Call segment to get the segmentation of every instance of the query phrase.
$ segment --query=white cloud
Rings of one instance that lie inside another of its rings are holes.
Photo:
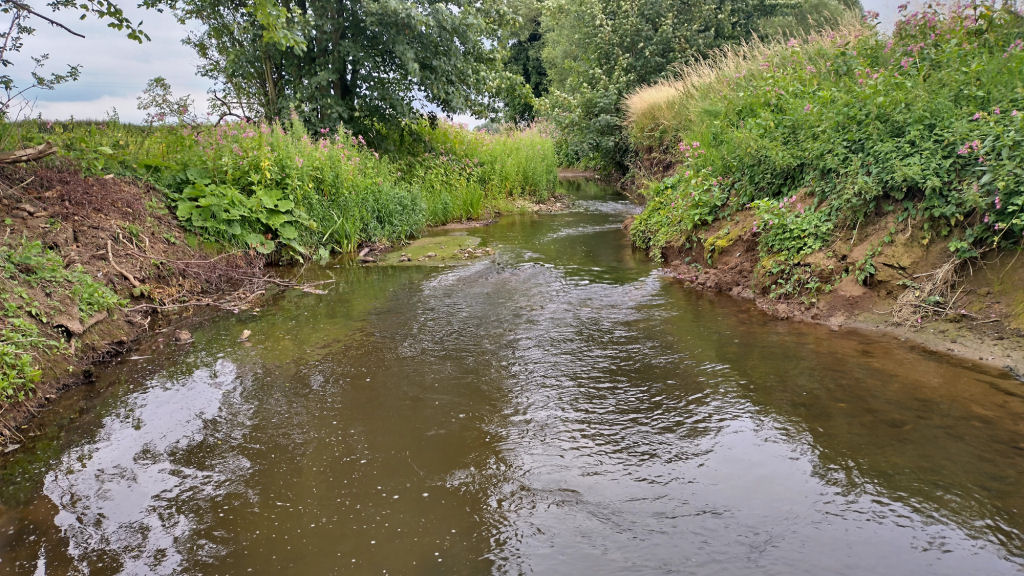
[[[135,107],[137,103],[134,97],[104,96],[90,100],[60,100],[48,101],[38,100],[32,104],[30,113],[22,113],[22,117],[34,117],[38,115],[47,120],[66,120],[72,117],[83,120],[99,120],[106,119],[115,108],[121,122],[142,123],[145,115]],[[207,106],[205,93],[191,93],[196,103],[196,111],[202,118],[207,111]],[[180,91],[177,95],[185,94]]]

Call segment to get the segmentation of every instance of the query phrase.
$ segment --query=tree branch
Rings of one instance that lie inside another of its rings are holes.
[[[6,0],[2,3],[9,4],[17,10],[26,12],[39,18],[56,27],[60,28],[73,35],[80,38],[85,38],[85,36],[73,30],[67,26],[59,22],[36,11],[30,6],[22,2]]]

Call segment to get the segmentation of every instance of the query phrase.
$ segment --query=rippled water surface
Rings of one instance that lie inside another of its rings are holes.
[[[195,330],[195,342],[185,347],[155,343],[100,373],[97,383],[71,392],[38,420],[26,446],[0,460],[0,574],[395,574],[998,575],[1024,572],[1024,385],[1005,375],[916,350],[890,339],[769,320],[745,303],[694,293],[663,277],[641,254],[633,252],[619,224],[635,207],[605,188],[568,183],[581,200],[565,214],[508,216],[495,225],[473,230],[498,256],[451,268],[369,268],[340,263],[307,272],[307,279],[336,279],[326,295],[291,292],[279,295],[259,313],[222,317]],[[250,347],[236,341],[242,329],[252,330]]]

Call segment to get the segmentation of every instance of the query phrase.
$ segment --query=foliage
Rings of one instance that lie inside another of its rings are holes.
[[[924,243],[945,237],[957,257],[975,256],[987,249],[1019,245],[1024,233],[1024,28],[1024,16],[1009,7],[978,1],[947,8],[931,6],[919,12],[903,13],[890,38],[867,26],[852,26],[806,38],[730,51],[696,64],[674,81],[638,92],[629,99],[629,138],[637,148],[675,158],[682,168],[728,179],[731,185],[728,207],[752,205],[762,218],[758,239],[763,259],[792,264],[840,232],[892,210],[899,221],[916,223]],[[682,236],[655,223],[685,217],[687,206],[666,208],[667,194],[657,193],[638,221],[651,224],[635,230],[634,239],[645,247],[676,241]],[[676,143],[700,139],[706,153],[690,160],[677,150]],[[799,192],[805,203],[803,214],[784,201]],[[866,282],[874,263],[865,260],[857,269]],[[764,227],[765,218],[777,225]]]
[[[194,111],[194,104],[191,95],[175,96],[170,85],[164,77],[156,76],[148,81],[142,93],[137,98],[137,106],[139,110],[146,113],[144,122],[149,125],[174,122],[180,124],[187,124],[194,125],[199,123],[199,119]]]
[[[520,10],[523,22],[522,28],[511,42],[504,63],[505,69],[521,81],[511,83],[502,98],[503,105],[502,114],[505,121],[520,124],[532,122],[536,119],[536,99],[548,93],[548,76],[542,54],[544,44],[541,26],[541,7],[537,1],[526,0]]]
[[[760,232],[759,247],[763,257],[780,258],[787,262],[796,263],[802,258],[821,248],[832,235],[833,226],[826,211],[818,211],[797,201],[798,196],[794,195],[778,202],[765,198],[755,200],[751,205],[757,216],[754,226],[754,232]]]
[[[544,36],[543,58],[550,82],[550,93],[540,104],[541,113],[557,128],[559,158],[564,163],[608,170],[621,168],[630,149],[620,123],[622,97],[637,87],[669,75],[673,65],[706,56],[724,45],[743,41],[755,33],[773,34],[784,28],[829,24],[839,19],[851,3],[825,0],[782,2],[766,0],[698,0],[687,2],[668,0],[549,0],[543,4],[542,29]]]
[[[554,189],[557,173],[552,142],[538,129],[505,131],[495,134],[475,133],[446,123],[410,122],[380,134],[384,146],[393,151],[386,155],[371,148],[362,136],[324,129],[311,138],[296,116],[289,125],[235,122],[214,126],[129,126],[116,123],[22,123],[21,130],[31,137],[27,143],[52,140],[90,175],[116,174],[144,178],[165,190],[173,212],[185,226],[209,240],[266,253],[281,249],[300,259],[323,248],[350,251],[362,243],[396,243],[419,232],[426,225],[481,217],[485,211],[501,209],[509,198],[545,199]]]
[[[640,247],[646,249],[653,258],[661,260],[661,249],[670,244],[679,244],[693,239],[695,230],[712,223],[729,198],[728,183],[721,177],[713,178],[708,170],[695,171],[687,170],[649,186],[644,192],[647,202],[645,209],[635,220],[630,230],[632,241]]]
[[[81,266],[66,269],[62,259],[58,254],[43,247],[41,242],[22,240],[20,244],[14,247],[0,246],[0,279],[13,284],[26,283],[34,287],[39,287],[48,294],[59,293],[69,293],[76,303],[81,318],[86,319],[97,312],[117,307],[125,304],[111,289],[93,279]],[[28,301],[25,296],[20,296],[29,310],[39,310],[36,303]],[[42,311],[31,314],[44,322],[46,319]]]
[[[264,0],[257,2],[198,0],[172,1],[181,19],[201,22],[201,30],[187,39],[201,59],[200,74],[217,82],[221,104],[233,103],[247,118],[284,119],[293,108],[308,127],[334,129],[343,123],[361,134],[372,121],[408,118],[418,114],[414,105],[426,104],[451,113],[487,111],[489,90],[506,75],[501,68],[503,37],[513,18],[505,0],[481,3],[462,0],[439,3],[422,0],[391,2],[309,0],[299,3]]]

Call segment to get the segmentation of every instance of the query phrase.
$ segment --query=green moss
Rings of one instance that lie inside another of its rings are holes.
[[[711,236],[704,240],[705,255],[709,265],[714,265],[715,260],[722,250],[735,243],[742,235],[742,229],[738,226],[729,226],[727,225]]]
[[[466,235],[451,235],[447,236],[435,236],[417,239],[406,246],[384,255],[378,261],[378,265],[427,266],[447,266],[466,262],[476,257],[472,252],[480,253],[484,250],[473,250],[480,242],[480,238]]]

